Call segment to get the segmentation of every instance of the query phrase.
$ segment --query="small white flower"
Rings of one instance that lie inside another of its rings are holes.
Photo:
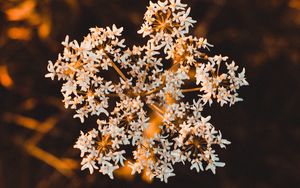
[[[85,159],[84,157],[81,163],[82,167],[81,166],[81,170],[83,170],[87,168],[89,169],[90,174],[92,174],[94,170],[94,169],[98,169],[97,165],[96,167],[96,163],[93,159],[93,156],[87,156]]]
[[[48,64],[47,69],[49,73],[48,73],[44,76],[47,78],[51,78],[53,81],[56,74],[55,73],[55,68],[52,62],[50,61],[48,61]]]
[[[190,168],[192,170],[195,168],[197,172],[200,172],[200,170],[203,171],[204,170],[203,167],[202,162],[198,159],[193,159],[191,163],[192,164]]]
[[[102,164],[102,165],[99,171],[105,175],[107,174],[111,179],[114,179],[113,175],[113,171],[119,168],[119,166],[113,166],[113,165],[109,163],[106,163]]]

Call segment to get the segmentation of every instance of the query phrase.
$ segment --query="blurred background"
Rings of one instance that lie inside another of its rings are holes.
[[[197,23],[192,31],[195,36],[206,37],[215,46],[211,53],[228,55],[241,66],[246,68],[246,76],[251,86],[240,89],[240,94],[245,101],[230,107],[211,109],[212,122],[232,144],[225,150],[217,150],[222,161],[226,161],[226,167],[217,169],[216,176],[209,172],[196,173],[181,165],[175,168],[176,176],[169,179],[169,183],[165,184],[157,180],[150,182],[144,176],[128,176],[128,169],[123,169],[115,174],[115,181],[98,173],[89,176],[88,171],[80,171],[80,162],[79,151],[72,148],[81,130],[87,130],[88,125],[95,125],[94,120],[88,121],[83,125],[76,119],[72,118],[72,110],[64,110],[60,90],[60,83],[44,79],[48,60],[55,61],[59,52],[63,49],[60,43],[68,33],[71,39],[81,41],[91,27],[97,26],[101,27],[115,24],[124,27],[124,36],[128,45],[142,43],[141,37],[136,33],[143,21],[142,18],[148,4],[146,0],[0,0],[0,99],[1,103],[0,114],[0,188],[16,187],[20,188],[77,187],[137,187],[202,187],[247,188],[300,187],[300,98],[300,0],[181,0],[192,7],[191,15]]]

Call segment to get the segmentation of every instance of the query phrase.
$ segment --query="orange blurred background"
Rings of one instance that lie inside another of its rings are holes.
[[[126,167],[118,171],[114,181],[100,174],[89,175],[87,171],[80,171],[80,160],[78,151],[72,147],[81,130],[88,130],[96,124],[92,118],[83,125],[72,117],[72,111],[64,109],[60,92],[60,84],[44,78],[48,60],[55,60],[58,54],[63,49],[60,43],[68,33],[72,39],[82,40],[90,27],[115,25],[124,27],[124,36],[128,45],[143,43],[143,39],[136,33],[143,21],[143,15],[148,4],[146,0],[0,0],[0,91],[1,97],[0,120],[1,124],[0,139],[0,188],[13,187],[23,188],[70,187],[178,187],[253,187],[263,188],[276,187],[299,187],[300,165],[299,159],[300,129],[299,97],[300,93],[300,0],[198,0],[182,1],[190,5],[192,17],[198,21],[192,32],[199,37],[206,37],[215,46],[211,53],[228,55],[240,65],[246,67],[246,73],[250,86],[242,89],[240,94],[245,101],[232,107],[212,108],[207,113],[212,115],[215,127],[222,130],[224,136],[232,142],[226,151],[219,151],[221,159],[226,162],[226,166],[213,175],[209,172],[196,173],[183,166],[175,167],[175,175],[167,185],[158,181],[150,182],[146,176],[130,176],[130,169]],[[152,126],[146,134],[150,135],[157,131],[155,127],[161,120],[153,119]]]

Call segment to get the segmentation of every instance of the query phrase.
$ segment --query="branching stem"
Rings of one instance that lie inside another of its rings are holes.
[[[127,78],[118,67],[112,60],[110,62],[112,66],[120,76],[121,76],[124,81],[125,81],[129,80]]]
[[[183,89],[182,88],[182,93],[187,93],[191,92],[200,91],[201,88],[199,87],[197,88]]]

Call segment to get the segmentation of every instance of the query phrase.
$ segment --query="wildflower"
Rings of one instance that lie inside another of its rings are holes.
[[[87,169],[92,173],[97,170],[113,179],[113,171],[124,165],[124,161],[128,159],[125,148],[130,144],[133,149],[132,156],[128,166],[132,169],[132,174],[145,172],[151,178],[157,178],[167,183],[169,177],[176,176],[173,167],[178,162],[189,166],[197,171],[210,170],[215,173],[217,167],[222,167],[226,164],[221,162],[215,150],[217,145],[224,149],[230,143],[210,122],[211,116],[203,116],[203,112],[214,102],[219,103],[221,107],[227,104],[232,105],[242,100],[237,94],[240,87],[248,85],[245,76],[245,69],[238,73],[239,68],[233,60],[230,64],[228,56],[216,55],[210,57],[208,53],[211,46],[205,38],[199,38],[189,35],[188,32],[195,22],[189,15],[191,10],[179,0],[166,0],[155,3],[151,2],[144,16],[144,23],[138,32],[149,39],[143,46],[126,47],[122,38],[123,28],[119,28],[115,25],[104,28],[95,27],[90,29],[90,33],[85,37],[82,42],[70,41],[68,35],[62,43],[64,50],[55,63],[49,61],[47,78],[62,80],[63,82],[61,91],[64,98],[65,107],[76,110],[74,118],[79,118],[82,123],[90,116],[98,116],[97,127],[86,133],[81,133],[74,147],[81,151],[82,163],[82,170]],[[149,126],[153,113],[163,120],[158,125],[158,131],[151,138],[144,133]],[[119,82],[113,81],[103,75],[106,71],[119,77]],[[191,99],[185,94],[192,92],[198,95]],[[188,88],[191,84],[195,88]]]

